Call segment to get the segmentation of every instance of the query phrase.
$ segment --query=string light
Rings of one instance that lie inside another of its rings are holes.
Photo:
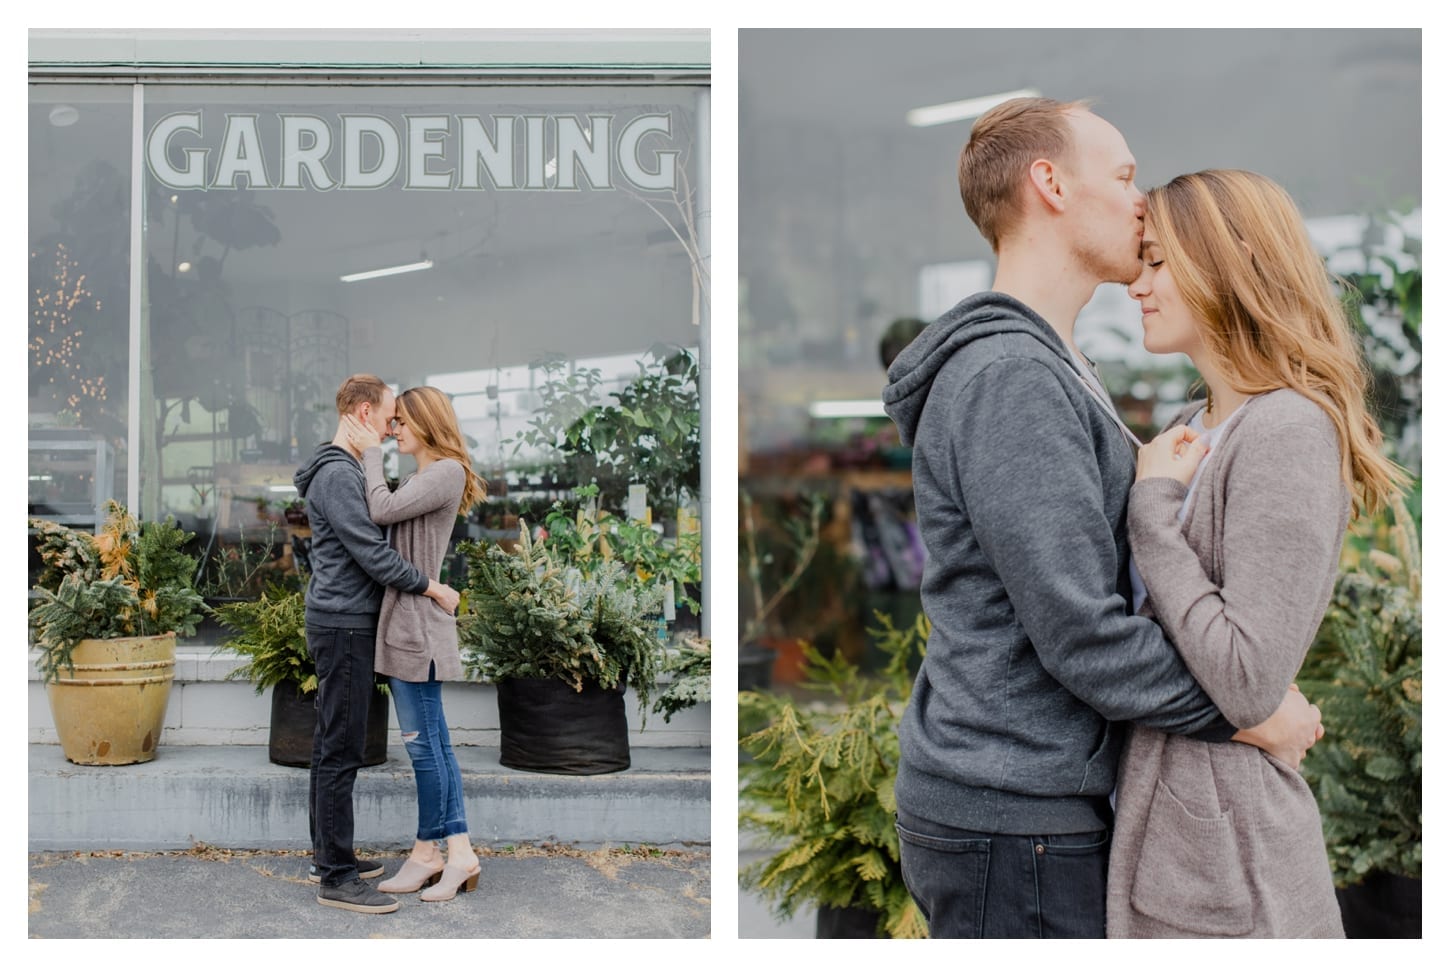
[[[86,286],[86,277],[63,243],[57,243],[49,288],[35,289],[29,348],[35,370],[48,370],[47,383],[54,385],[59,377],[67,408],[78,413],[81,403],[99,404],[108,400],[104,376],[84,374],[78,358],[85,330],[76,326],[75,313],[77,306],[101,311],[102,304]],[[40,252],[33,251],[30,258],[37,259]]]

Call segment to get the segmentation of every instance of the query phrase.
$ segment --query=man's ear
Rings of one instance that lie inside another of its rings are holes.
[[[1065,210],[1065,192],[1061,177],[1061,173],[1050,160],[1039,158],[1029,166],[1029,181],[1031,197],[1039,200],[1054,212],[1060,213]]]

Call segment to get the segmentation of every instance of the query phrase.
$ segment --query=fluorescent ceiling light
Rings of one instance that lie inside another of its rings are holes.
[[[877,399],[818,401],[809,405],[810,417],[822,419],[871,417],[882,417],[886,416],[883,400]]]
[[[417,262],[355,273],[341,276],[339,281],[346,282],[351,282],[428,269],[432,269],[434,262],[430,259],[426,259]]]
[[[920,127],[933,126],[976,117],[1004,102],[1018,97],[1039,97],[1042,93],[1034,88],[1019,90],[913,109],[907,112],[906,119],[909,125]]]

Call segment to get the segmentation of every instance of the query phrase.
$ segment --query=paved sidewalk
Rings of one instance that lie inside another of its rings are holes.
[[[738,889],[738,936],[743,939],[815,939],[815,910],[802,911],[787,920],[778,920],[767,901],[762,896]],[[768,851],[741,849],[738,855],[737,871],[752,863],[765,859],[770,855]]]
[[[32,938],[700,938],[710,936],[710,858],[708,850],[664,850],[644,847],[589,850],[549,845],[491,849],[477,846],[482,872],[479,889],[443,903],[422,903],[416,894],[400,896],[397,913],[366,916],[317,904],[317,887],[306,880],[310,853],[225,850],[201,847],[185,852],[30,852],[28,935]],[[403,864],[405,851],[360,854],[383,862],[389,876]]]

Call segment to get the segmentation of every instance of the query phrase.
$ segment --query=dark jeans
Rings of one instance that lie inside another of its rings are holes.
[[[308,626],[307,645],[316,666],[318,681],[316,704],[317,714],[310,774],[309,822],[313,843],[314,863],[324,886],[335,886],[357,877],[356,859],[353,849],[354,820],[353,794],[356,775],[363,762],[368,714],[374,682],[373,670],[376,629],[361,630]]]
[[[984,833],[946,826],[898,812],[897,823],[903,873],[907,888],[928,923],[932,938],[1101,938],[1105,936],[1105,903],[1110,832],[1039,835],[1013,835]]]

